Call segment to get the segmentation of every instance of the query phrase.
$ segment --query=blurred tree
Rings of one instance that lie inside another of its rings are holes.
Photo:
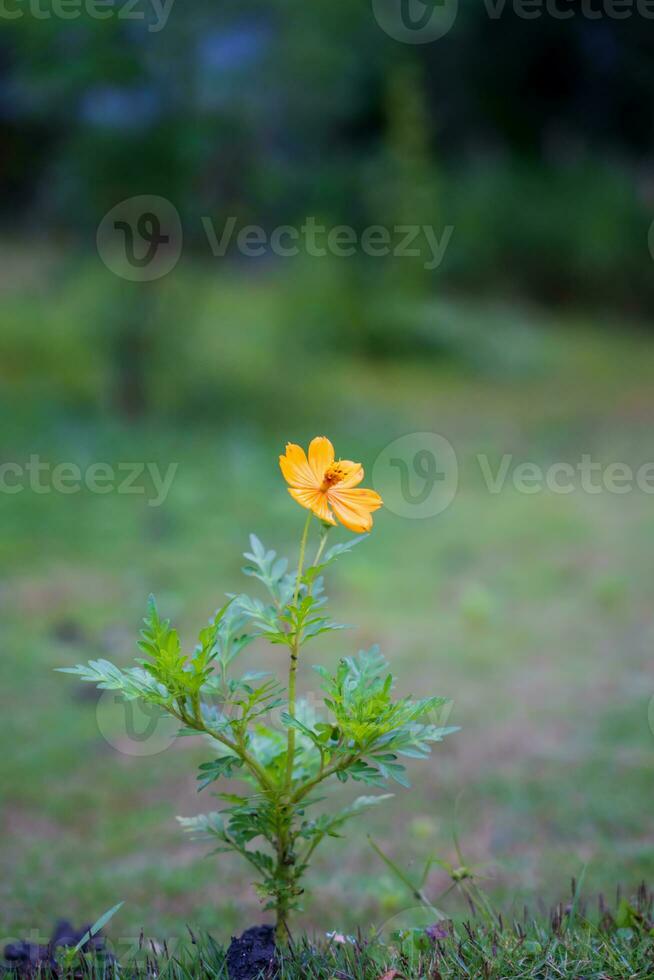
[[[615,302],[624,303],[621,278],[631,281],[627,292],[652,294],[646,241],[651,195],[643,175],[649,170],[653,137],[654,35],[635,10],[625,19],[585,16],[581,0],[565,3],[570,19],[519,17],[511,5],[460,0],[457,20],[447,35],[430,45],[400,45],[382,32],[367,0],[338,5],[329,0],[251,0],[246,11],[238,0],[194,0],[193,4],[174,3],[167,24],[159,31],[153,6],[142,4],[147,19],[38,19],[29,15],[4,21],[0,47],[0,175],[5,189],[0,210],[7,229],[63,231],[87,243],[102,215],[119,200],[141,193],[161,194],[173,200],[183,216],[187,242],[206,248],[199,215],[208,214],[268,225],[296,223],[308,214],[358,226],[383,212],[392,220],[468,224],[464,250],[452,258],[468,280],[493,285],[497,267],[520,260],[512,271],[519,286],[531,293],[534,278],[527,268],[548,267],[549,298],[564,298],[576,290],[592,302],[597,288],[606,297],[605,255],[612,251],[621,262],[613,277]],[[543,247],[531,228],[502,251],[506,237],[487,221],[518,222],[525,202],[513,198],[512,174],[528,172],[521,189],[534,196],[538,227],[556,207],[552,186],[581,206],[566,214],[564,231]],[[602,225],[603,245],[583,257],[584,276],[571,284],[568,270],[576,264],[585,218],[603,197],[610,198],[613,218]],[[483,190],[503,193],[493,212],[471,220],[465,197],[477,202]],[[577,176],[586,164],[607,180],[605,196]],[[425,287],[421,270],[406,263],[383,274],[413,276],[416,293]],[[633,192],[617,194],[613,173],[620,173]]]

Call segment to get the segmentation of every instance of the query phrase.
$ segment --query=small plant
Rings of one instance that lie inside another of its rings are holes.
[[[389,794],[360,796],[341,812],[313,815],[321,784],[334,779],[356,782],[377,790],[392,781],[408,786],[403,757],[427,758],[432,744],[456,729],[443,727],[436,717],[448,701],[442,698],[393,697],[394,680],[377,648],[341,659],[334,673],[318,665],[323,695],[321,711],[297,697],[297,667],[303,646],[318,635],[343,628],[329,619],[322,572],[361,540],[361,536],[325,549],[329,532],[337,520],[355,534],[365,535],[372,527],[372,512],[383,504],[376,492],[358,487],[364,475],[360,464],[335,460],[332,443],[322,436],[312,440],[307,454],[297,445],[289,444],[279,463],[292,497],[309,511],[301,537],[298,567],[289,573],[286,560],[267,550],[253,534],[244,573],[261,583],[266,598],[232,594],[199,635],[199,643],[190,655],[183,653],[177,631],[161,618],[151,597],[139,646],[145,655],[134,668],[122,669],[103,659],[65,670],[100,687],[162,707],[181,723],[181,734],[205,734],[218,753],[199,768],[200,790],[224,778],[240,778],[246,785],[242,793],[216,793],[225,805],[221,810],[179,821],[185,830],[216,843],[215,852],[236,851],[255,868],[264,908],[275,910],[277,942],[287,938],[289,912],[299,907],[302,878],[318,845],[327,837],[338,837],[346,821],[387,799]],[[234,670],[238,654],[257,636],[288,650],[288,683],[286,689],[270,673],[239,673]],[[318,528],[317,550],[310,564],[305,560],[312,523]]]

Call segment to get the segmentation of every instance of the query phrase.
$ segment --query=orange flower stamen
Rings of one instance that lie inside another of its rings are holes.
[[[339,462],[335,463],[326,470],[321,488],[322,490],[326,491],[330,487],[342,481],[347,474],[347,469]]]

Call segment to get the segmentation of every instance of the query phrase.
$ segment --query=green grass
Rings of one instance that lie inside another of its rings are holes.
[[[431,932],[416,922],[380,933],[365,933],[328,939],[305,936],[296,939],[278,955],[278,980],[459,980],[463,978],[495,980],[559,980],[572,977],[587,980],[646,980],[654,968],[654,939],[651,927],[652,895],[642,888],[632,904],[623,899],[611,909],[602,904],[598,912],[588,913],[582,900],[555,908],[550,915],[533,919],[526,911],[516,920],[485,921],[475,912],[457,925],[447,921]],[[156,943],[142,936],[106,941],[105,954],[80,954],[62,973],[62,977],[110,980],[124,975],[135,978],[157,976],[165,980],[192,980],[201,977],[229,980],[225,947],[208,935],[189,932]],[[60,963],[66,963],[61,949],[58,955]],[[47,975],[36,970],[35,980]]]
[[[371,539],[335,568],[330,585],[334,615],[356,627],[336,641],[320,639],[301,667],[300,686],[307,693],[315,682],[308,665],[379,640],[405,690],[450,695],[456,703],[450,720],[463,728],[412,771],[413,787],[325,850],[310,873],[305,910],[297,919],[298,930],[357,932],[385,922],[404,908],[405,898],[366,842],[367,831],[408,870],[432,851],[452,859],[452,829],[455,825],[469,859],[486,865],[488,891],[513,915],[526,902],[559,900],[562,882],[588,864],[586,889],[593,893],[654,878],[654,843],[651,830],[651,767],[654,738],[648,722],[651,681],[651,585],[654,570],[652,497],[636,492],[626,495],[487,493],[475,454],[548,462],[592,457],[639,464],[652,456],[654,345],[644,337],[603,333],[580,321],[546,324],[543,370],[507,378],[469,373],[447,362],[319,357],[312,373],[295,372],[288,356],[285,372],[267,380],[275,399],[308,406],[292,427],[259,410],[260,424],[234,410],[207,424],[167,421],[128,425],[60,409],[46,414],[7,402],[3,418],[2,457],[22,460],[34,451],[47,460],[179,462],[178,475],[164,508],[153,509],[137,496],[0,494],[0,640],[0,787],[0,936],[46,932],[57,915],[88,922],[121,899],[123,920],[156,936],[172,935],[182,921],[225,938],[263,917],[246,872],[230,857],[209,858],[182,837],[173,818],[211,808],[212,799],[195,794],[195,765],[208,757],[203,744],[187,738],[145,759],[116,750],[99,730],[97,702],[53,668],[104,655],[129,663],[148,592],[156,592],[162,611],[176,619],[188,644],[227,590],[249,586],[238,570],[250,530],[281,552],[293,552],[303,518],[284,490],[275,460],[286,438],[304,442],[318,431],[329,434],[345,456],[363,460],[369,473],[382,447],[407,432],[440,431],[455,445],[461,468],[460,489],[450,509],[432,520],[407,520],[383,510]],[[258,646],[246,658],[282,670],[282,652]],[[574,942],[556,940],[555,959],[577,955]],[[453,896],[444,910],[457,919],[466,911]],[[437,893],[444,877],[435,869],[429,884]],[[512,317],[539,331],[526,314],[513,310]],[[595,975],[581,965],[558,975]],[[453,308],[463,324],[469,313]]]

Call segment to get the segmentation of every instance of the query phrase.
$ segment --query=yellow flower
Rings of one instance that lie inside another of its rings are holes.
[[[365,475],[361,464],[346,460],[335,461],[333,444],[325,437],[316,437],[311,442],[307,455],[299,445],[287,443],[286,454],[279,457],[281,471],[289,486],[288,491],[296,501],[327,523],[336,524],[334,516],[351,531],[361,533],[369,531],[373,525],[372,513],[384,504],[381,498],[374,490],[357,487]]]

